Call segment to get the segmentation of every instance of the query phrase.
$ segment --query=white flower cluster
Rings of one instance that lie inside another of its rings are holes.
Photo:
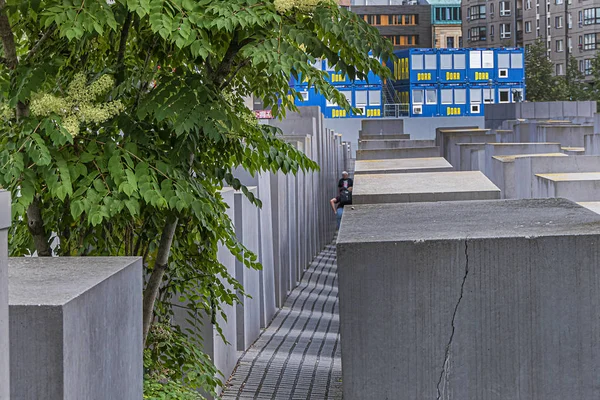
[[[14,116],[14,111],[6,104],[0,104],[0,120],[8,120],[13,118]]]
[[[114,79],[108,75],[104,75],[89,86],[86,85],[86,79],[84,74],[80,73],[75,75],[67,90],[67,97],[62,98],[46,93],[38,95],[31,101],[30,108],[32,115],[37,116],[47,116],[52,114],[56,114],[62,116],[62,126],[74,137],[78,135],[80,131],[80,125],[83,123],[100,123],[109,119],[123,111],[124,107],[120,100],[103,103],[94,103],[97,98],[109,92],[114,85]]]
[[[285,13],[295,8],[303,12],[309,12],[314,10],[319,4],[325,2],[322,0],[274,0],[274,5],[276,9],[279,13]]]

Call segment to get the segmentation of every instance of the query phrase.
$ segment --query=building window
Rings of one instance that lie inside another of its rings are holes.
[[[478,50],[471,50],[469,53],[469,63],[471,69],[482,69],[480,68],[489,69],[494,68],[494,52],[490,50],[486,50],[482,51]]]
[[[428,70],[432,70],[437,69],[437,55],[435,54],[426,54],[425,57],[425,69]]]
[[[356,107],[360,107],[368,105],[367,104],[367,91],[358,91],[358,89],[355,93],[355,101]]]
[[[473,42],[480,41],[486,41],[487,39],[487,29],[484,25],[483,27],[478,27],[472,28],[468,30],[469,40]]]
[[[437,90],[433,89],[429,89],[427,90],[426,91],[426,104],[430,105],[434,104],[433,105],[437,104]]]
[[[423,104],[424,91],[422,90],[414,90],[412,91],[413,99],[413,104]]]
[[[572,14],[570,13],[569,12],[567,21],[568,29],[572,29]]]
[[[591,33],[593,34],[585,34],[584,37],[584,50],[594,50],[600,48],[599,44],[600,34],[596,33]]]
[[[466,104],[466,89],[454,89],[454,98],[455,104]]]
[[[482,96],[481,89],[470,89],[470,103],[473,104],[481,104],[482,100]]]
[[[532,25],[531,21],[526,21],[525,24],[525,32],[527,33],[531,33],[532,31]]]
[[[488,87],[490,88],[485,88],[483,89],[484,103],[494,103],[494,97],[495,99],[494,92],[494,91],[492,87]]]
[[[510,101],[510,89],[500,89],[499,92],[499,103],[509,103]]]
[[[414,14],[395,14],[393,15],[388,15],[387,17],[389,26],[390,25],[417,25],[418,23],[418,15]]]
[[[563,52],[564,50],[564,42],[561,38],[560,40],[556,40],[556,52]]]
[[[453,90],[451,89],[441,89],[441,104],[453,104]]]
[[[559,5],[562,4],[563,4],[563,0],[555,0],[555,4]]]
[[[506,39],[511,37],[511,29],[510,24],[506,24],[502,23],[504,24],[500,24],[500,35],[501,39]]]
[[[510,54],[506,53],[498,53],[497,56],[497,67],[500,69],[506,69],[510,68]]]
[[[585,59],[584,62],[584,66],[583,71],[584,75],[588,76],[592,74],[592,60],[590,59]]]
[[[524,61],[523,58],[523,54],[521,53],[514,53],[512,54],[511,55],[511,67],[517,69],[523,68]]]
[[[381,15],[367,14],[365,15],[361,15],[362,18],[370,25],[381,25]]]
[[[304,102],[309,100],[309,93],[307,91],[304,91],[300,92],[300,93],[302,97],[302,101]]]
[[[447,37],[446,40],[446,48],[454,48],[455,46],[454,37]]]
[[[490,3],[489,7],[490,15],[491,16],[493,16],[495,12],[494,7],[494,3]]]
[[[478,6],[473,6],[468,9],[468,16],[470,20],[485,19],[486,17],[486,6],[484,5],[476,5]]]
[[[511,3],[508,1],[501,1],[500,4],[500,15],[503,16],[510,16],[511,14]]]
[[[556,69],[556,75],[559,76],[563,75],[563,64],[557,64],[555,65]]]
[[[492,41],[495,34],[495,28],[493,24],[491,25],[490,26],[490,36],[492,39]]]
[[[563,26],[563,16],[559,16],[555,17],[555,28],[562,28]]]
[[[523,89],[513,89],[512,92],[512,101],[516,103],[516,102],[520,102],[523,101]]]
[[[370,90],[369,92],[368,90],[369,104],[371,106],[377,106],[381,105],[381,92],[377,90]]]
[[[583,25],[583,13],[584,12],[580,11],[578,13],[578,23],[580,27]]]
[[[392,35],[394,36],[385,35],[384,37],[391,41],[394,46],[405,46],[418,45],[419,43],[419,36],[417,35]]]
[[[531,8],[531,0],[526,0],[526,10],[530,10]]]
[[[583,18],[584,16],[584,25],[600,24],[600,8],[591,8],[589,9],[584,9]]]

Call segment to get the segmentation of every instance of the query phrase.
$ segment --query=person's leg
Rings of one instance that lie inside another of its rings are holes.
[[[341,228],[340,227],[343,210],[343,207],[339,207],[337,210],[337,229]]]

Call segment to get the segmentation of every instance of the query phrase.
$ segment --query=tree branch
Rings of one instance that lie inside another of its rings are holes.
[[[229,77],[221,86],[221,89],[226,89],[232,82],[241,69],[248,65],[251,61],[248,59],[246,59],[240,63],[237,67],[236,69]]]
[[[56,24],[52,24],[50,27],[38,41],[31,50],[30,50],[25,59],[25,61],[27,61],[33,58],[39,50],[45,41],[49,38],[56,28]]]
[[[211,77],[213,82],[216,86],[220,87],[225,79],[231,72],[234,62],[235,58],[241,49],[248,44],[252,42],[252,40],[248,38],[240,42],[237,37],[237,33],[234,33],[232,40],[221,62],[217,68],[214,72]]]
[[[170,254],[170,250],[175,234],[176,226],[177,228],[178,218],[174,216],[169,216],[162,233],[158,250],[153,269],[148,282],[144,291],[143,302],[143,343],[145,345],[148,334],[154,315],[154,305],[158,296],[163,278],[168,266],[168,259]]]
[[[6,5],[5,0],[0,0],[0,39],[2,42],[6,63],[9,69],[14,70],[18,64],[18,60],[16,52],[16,47],[14,39],[14,35],[12,31],[8,17],[5,10]]]
[[[123,82],[124,78],[124,60],[126,47],[129,33],[132,21],[133,14],[130,12],[128,12],[125,19],[123,25],[117,57],[116,68],[116,72],[117,80],[116,84],[118,85]]]

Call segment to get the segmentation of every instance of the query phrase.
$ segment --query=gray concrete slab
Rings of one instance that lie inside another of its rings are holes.
[[[558,124],[539,124],[537,127],[535,142],[558,142],[565,147],[584,147],[584,137],[585,135],[594,133],[594,129],[593,125],[580,125],[566,124],[562,125]]]
[[[401,139],[397,140],[359,140],[359,150],[377,150],[402,148],[425,147],[430,147],[435,146],[435,140],[419,140]]]
[[[485,147],[484,145],[484,149],[474,148],[470,149],[470,155],[471,171],[479,171],[484,172],[485,168]]]
[[[562,147],[561,150],[564,154],[569,155],[573,155],[577,156],[577,155],[581,156],[585,155],[585,148],[583,147]]]
[[[600,349],[597,345],[600,320],[595,317],[600,298],[597,288],[597,261],[600,257],[600,216],[571,202],[560,199],[537,200],[477,201],[355,206],[344,213],[344,222],[337,242],[344,400],[383,399],[421,399],[546,399],[551,400],[600,398],[600,388],[596,383],[600,357]]]
[[[552,173],[589,172],[600,172],[600,156],[569,156],[567,157],[520,157],[515,160],[515,188],[517,198],[522,199],[537,198],[544,197],[538,191],[538,183],[535,174]]]
[[[598,214],[600,214],[600,201],[598,202],[578,202],[578,204]]]
[[[515,171],[514,165],[515,159],[523,157],[549,157],[553,158],[558,157],[567,157],[567,155],[562,153],[542,153],[540,154],[508,155],[509,156],[496,156],[492,157],[492,169],[489,177],[494,184],[499,187],[502,193],[501,198],[504,199],[513,199],[517,198],[516,192]]]
[[[600,201],[600,172],[578,172],[574,173],[564,173],[536,174],[538,191],[541,198],[564,198],[578,202],[589,202]]]
[[[405,173],[401,174],[371,174],[356,175],[353,193],[353,204],[368,204],[391,203],[449,201],[464,200],[484,200],[500,198],[500,190],[486,177],[480,171],[466,171],[462,172]]]
[[[458,148],[458,166],[456,169],[460,171],[466,171],[473,170],[471,159],[471,155],[473,150],[484,150],[485,146],[485,143],[455,143]]]
[[[496,142],[499,143],[512,143],[517,142],[515,133],[512,129],[510,130],[497,129],[496,131],[495,129]]]
[[[422,147],[420,148],[403,148],[397,149],[375,150],[357,150],[357,160],[376,160],[387,159],[410,158],[420,158],[435,157],[439,156],[439,147]]]
[[[9,312],[8,303],[9,299],[8,294],[8,229],[10,225],[11,217],[11,197],[9,192],[5,191],[0,191],[0,400],[10,400],[10,382],[9,367],[10,363],[9,356]]]
[[[485,166],[483,172],[490,177],[492,169],[491,167],[492,157],[504,155],[527,154],[550,153],[561,153],[561,145],[558,143],[488,143],[485,147]]]
[[[490,134],[490,130],[484,129],[458,130],[452,129],[450,130],[440,130],[439,132],[441,136],[440,141],[442,143],[440,150],[441,155],[449,161],[456,169],[460,168],[460,148],[455,144],[462,143],[494,143],[496,139],[495,136]]]
[[[141,399],[143,394],[142,291],[142,263],[140,258],[128,257],[51,257],[37,258],[9,258],[9,319],[10,341],[10,384],[11,398],[20,400]]]
[[[364,140],[397,140],[401,139],[403,140],[410,139],[410,135],[408,134],[389,134],[385,133],[387,134],[379,134],[367,135],[359,134],[359,141]]]
[[[455,169],[442,157],[433,157],[429,158],[416,158],[400,159],[378,160],[360,160],[355,163],[355,175],[366,174],[377,174],[400,173],[435,172],[451,171]]]
[[[585,135],[584,140],[585,155],[600,155],[600,134],[592,134],[588,135]]]
[[[261,316],[260,288],[261,284],[259,271],[246,267],[242,261],[236,259],[236,267],[235,278],[242,285],[247,296],[238,293],[239,302],[236,309],[237,321],[237,350],[244,351],[249,347],[260,334]],[[235,191],[234,196],[234,221],[236,237],[248,250],[260,257],[259,240],[259,220],[257,207],[251,203],[242,192]],[[248,187],[250,192],[257,196],[257,187]]]

